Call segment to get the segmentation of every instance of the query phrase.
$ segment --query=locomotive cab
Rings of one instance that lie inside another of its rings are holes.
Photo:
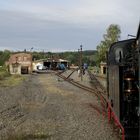
[[[118,119],[124,128],[125,132],[125,135],[126,139],[131,139],[131,138],[135,139],[139,139],[140,116],[140,112],[139,99],[140,98],[139,94],[140,86],[139,88],[140,63],[140,57],[139,53],[140,49],[140,31],[138,31],[138,34],[136,39],[131,39],[117,42],[113,44],[112,45],[109,50],[108,55],[107,65],[108,69],[107,76],[108,88],[107,86],[108,92],[108,98],[111,104]]]

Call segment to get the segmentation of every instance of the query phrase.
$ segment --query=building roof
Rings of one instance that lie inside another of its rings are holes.
[[[41,62],[70,62],[68,60],[60,59],[55,59],[49,58],[47,59],[42,59],[33,61],[34,63]]]

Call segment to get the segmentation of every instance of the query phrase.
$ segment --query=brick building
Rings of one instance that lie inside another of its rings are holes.
[[[9,64],[9,70],[11,74],[27,74],[32,73],[32,55],[29,53],[15,53],[17,54],[13,54],[10,56],[8,64]]]

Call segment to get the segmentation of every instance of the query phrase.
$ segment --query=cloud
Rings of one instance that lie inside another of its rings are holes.
[[[8,10],[11,9],[20,12],[26,13],[41,20],[48,20],[60,22],[76,24],[83,25],[92,26],[97,25],[100,23],[104,23],[106,24],[112,22],[122,22],[122,21],[126,22],[131,22],[131,19],[135,17],[135,18],[139,18],[139,14],[138,14],[140,11],[137,5],[139,5],[140,4],[139,0],[129,1],[123,0],[125,1],[117,0],[113,0],[115,1],[109,0],[97,0],[99,1],[91,0],[70,0],[72,1],[66,0],[55,0],[51,1],[41,0],[40,1],[36,0],[13,0],[12,2],[8,0],[7,4]],[[125,21],[124,20],[125,17]]]
[[[95,46],[91,45],[93,41],[96,42],[97,36],[97,29],[95,28],[84,28],[76,26],[75,25],[56,21],[45,20],[39,19],[26,13],[21,12],[1,11],[0,14],[0,29],[2,33],[1,35],[0,33],[0,47],[2,50],[5,46],[5,49],[14,49],[19,50],[20,48],[22,49],[34,47],[34,49],[42,50],[43,48],[49,51],[50,50],[56,51],[68,50],[72,49],[73,50],[77,50],[77,49],[81,43],[85,44],[86,49],[95,48]],[[96,33],[96,38],[94,35],[95,31]]]
[[[128,33],[135,35],[140,18],[139,14],[140,10],[138,6],[140,2],[139,0],[129,1],[113,0],[97,0],[99,1],[91,0],[44,0],[11,0],[6,1],[2,0],[0,3],[0,39],[0,49],[3,46],[10,46],[10,48],[19,48],[25,47],[36,46],[44,49],[47,45],[47,49],[57,50],[57,48],[64,50],[72,48],[76,49],[82,41],[87,49],[95,49],[98,43],[102,40],[102,36],[105,32],[106,28],[112,23],[119,24],[122,30],[122,39],[126,39]]]

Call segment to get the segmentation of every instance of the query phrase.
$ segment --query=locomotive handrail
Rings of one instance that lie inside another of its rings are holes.
[[[125,140],[125,131],[118,118],[115,114],[113,109],[109,101],[108,102],[108,121],[112,120],[110,119],[113,118],[118,127],[121,129],[122,135],[122,140]]]

